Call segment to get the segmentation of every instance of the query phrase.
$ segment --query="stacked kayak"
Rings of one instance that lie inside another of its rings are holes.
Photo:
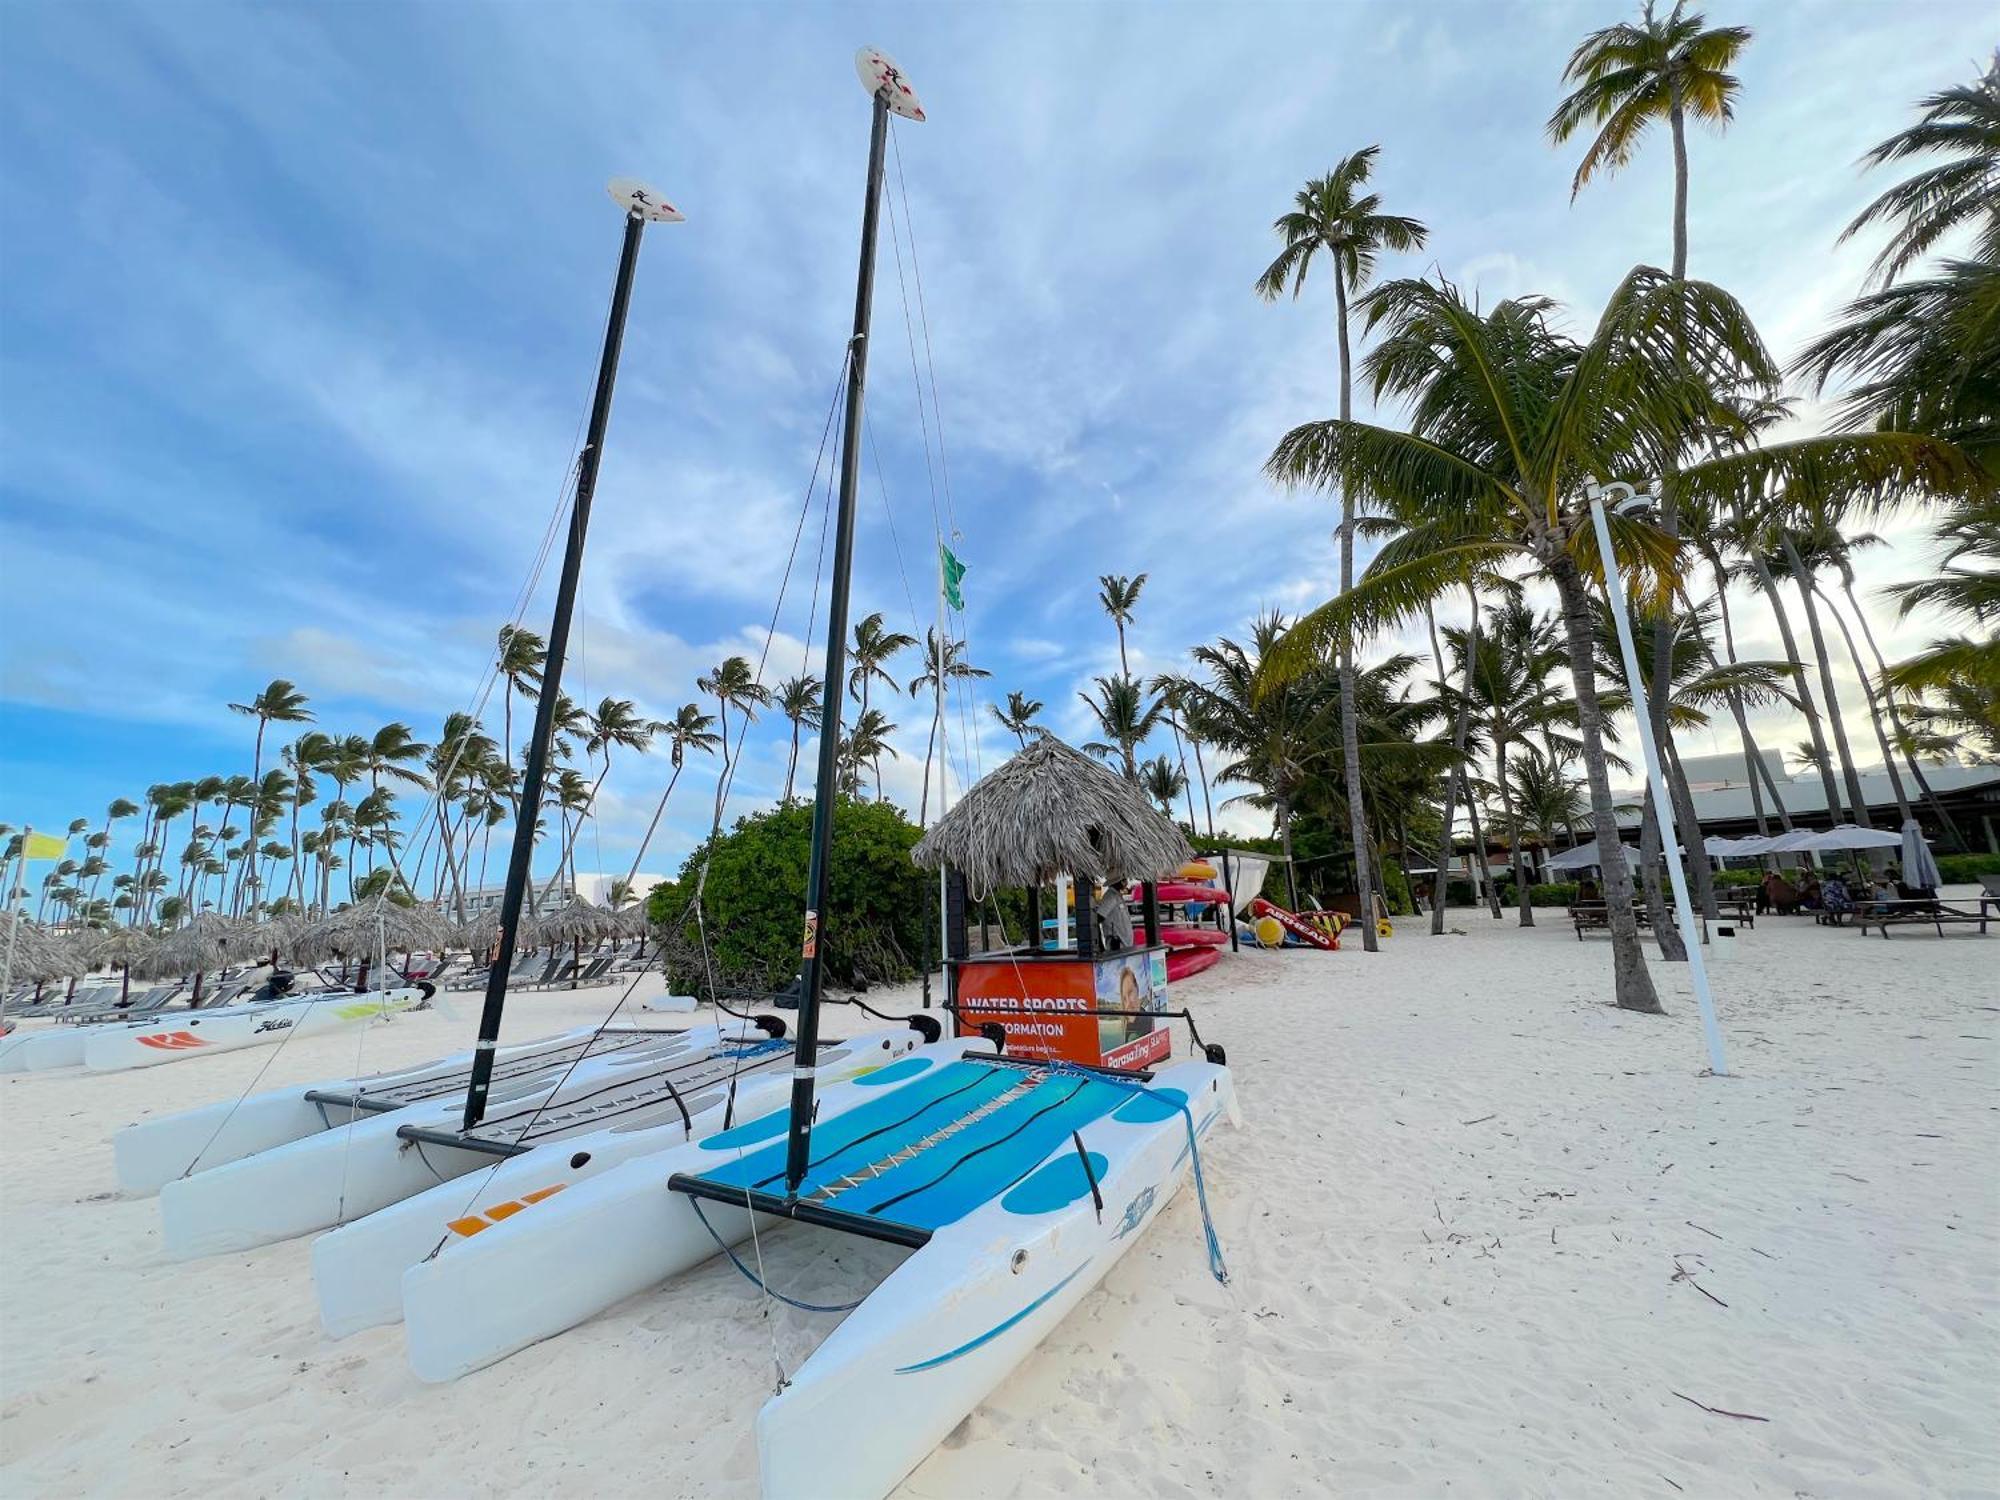
[[[1229,892],[1221,888],[1214,865],[1200,858],[1181,867],[1174,881],[1159,883],[1155,888],[1156,899],[1163,905],[1182,908],[1183,921],[1161,923],[1160,939],[1168,945],[1167,975],[1170,982],[1180,980],[1214,967],[1221,959],[1221,945],[1227,942],[1227,934],[1219,928],[1201,924],[1197,919],[1218,909],[1226,913],[1232,900]]]

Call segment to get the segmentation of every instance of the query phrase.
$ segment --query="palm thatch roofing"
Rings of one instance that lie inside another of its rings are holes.
[[[569,943],[590,942],[619,932],[618,915],[579,896],[554,911],[540,916],[535,927],[537,940],[548,943]]]
[[[970,788],[918,843],[911,856],[921,867],[957,869],[978,897],[1000,886],[1023,887],[1044,884],[1065,873],[1106,883],[1167,879],[1194,856],[1181,829],[1157,810],[1139,788],[1059,739],[1045,737],[1028,746]]]
[[[61,960],[55,940],[34,922],[10,912],[0,911],[0,962],[4,962],[11,945],[11,961],[8,965],[12,980],[40,981],[60,976]]]
[[[380,949],[390,953],[443,948],[451,938],[450,926],[429,906],[403,906],[388,900],[365,900],[334,913],[308,928],[296,943],[297,956],[312,962],[326,957],[361,958],[373,955]]]
[[[144,928],[120,927],[89,933],[89,953],[94,963],[116,969],[141,966],[151,955],[158,940]]]
[[[255,946],[254,929],[248,924],[218,914],[205,912],[197,915],[190,922],[163,936],[153,951],[133,973],[162,978],[172,978],[219,968],[232,958],[247,956]]]

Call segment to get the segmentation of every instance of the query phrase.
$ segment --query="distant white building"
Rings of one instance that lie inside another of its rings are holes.
[[[544,909],[562,905],[578,894],[598,906],[608,905],[611,886],[625,879],[625,875],[597,872],[579,872],[573,887],[566,874],[555,878],[553,887],[546,877],[536,877],[537,904]],[[466,890],[465,909],[468,918],[485,911],[499,909],[504,898],[504,884]],[[655,886],[672,878],[658,874],[640,873],[631,880],[631,896],[642,902]],[[454,909],[455,903],[448,892],[444,904]]]

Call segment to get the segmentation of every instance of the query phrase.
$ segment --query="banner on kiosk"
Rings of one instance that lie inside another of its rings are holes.
[[[1021,1057],[1055,1059],[1095,1066],[1141,1068],[1169,1057],[1172,1035],[1153,1013],[1163,1009],[1168,988],[1163,950],[1110,954],[1093,959],[974,962],[959,968],[959,1032],[972,1034],[989,1021],[1005,1028],[1008,1054]],[[1129,1012],[1133,1014],[1097,1015],[1096,1011]]]

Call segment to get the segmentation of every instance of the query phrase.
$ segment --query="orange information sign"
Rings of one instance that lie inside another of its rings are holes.
[[[1139,1068],[1168,1058],[1172,1035],[1155,1014],[1166,1006],[1166,951],[1158,948],[1101,955],[1097,957],[982,955],[958,962],[956,991],[959,1034],[976,1033],[985,1022],[997,1023],[1006,1030],[1006,1052],[1020,1057],[1057,1059],[1097,1066]]]

